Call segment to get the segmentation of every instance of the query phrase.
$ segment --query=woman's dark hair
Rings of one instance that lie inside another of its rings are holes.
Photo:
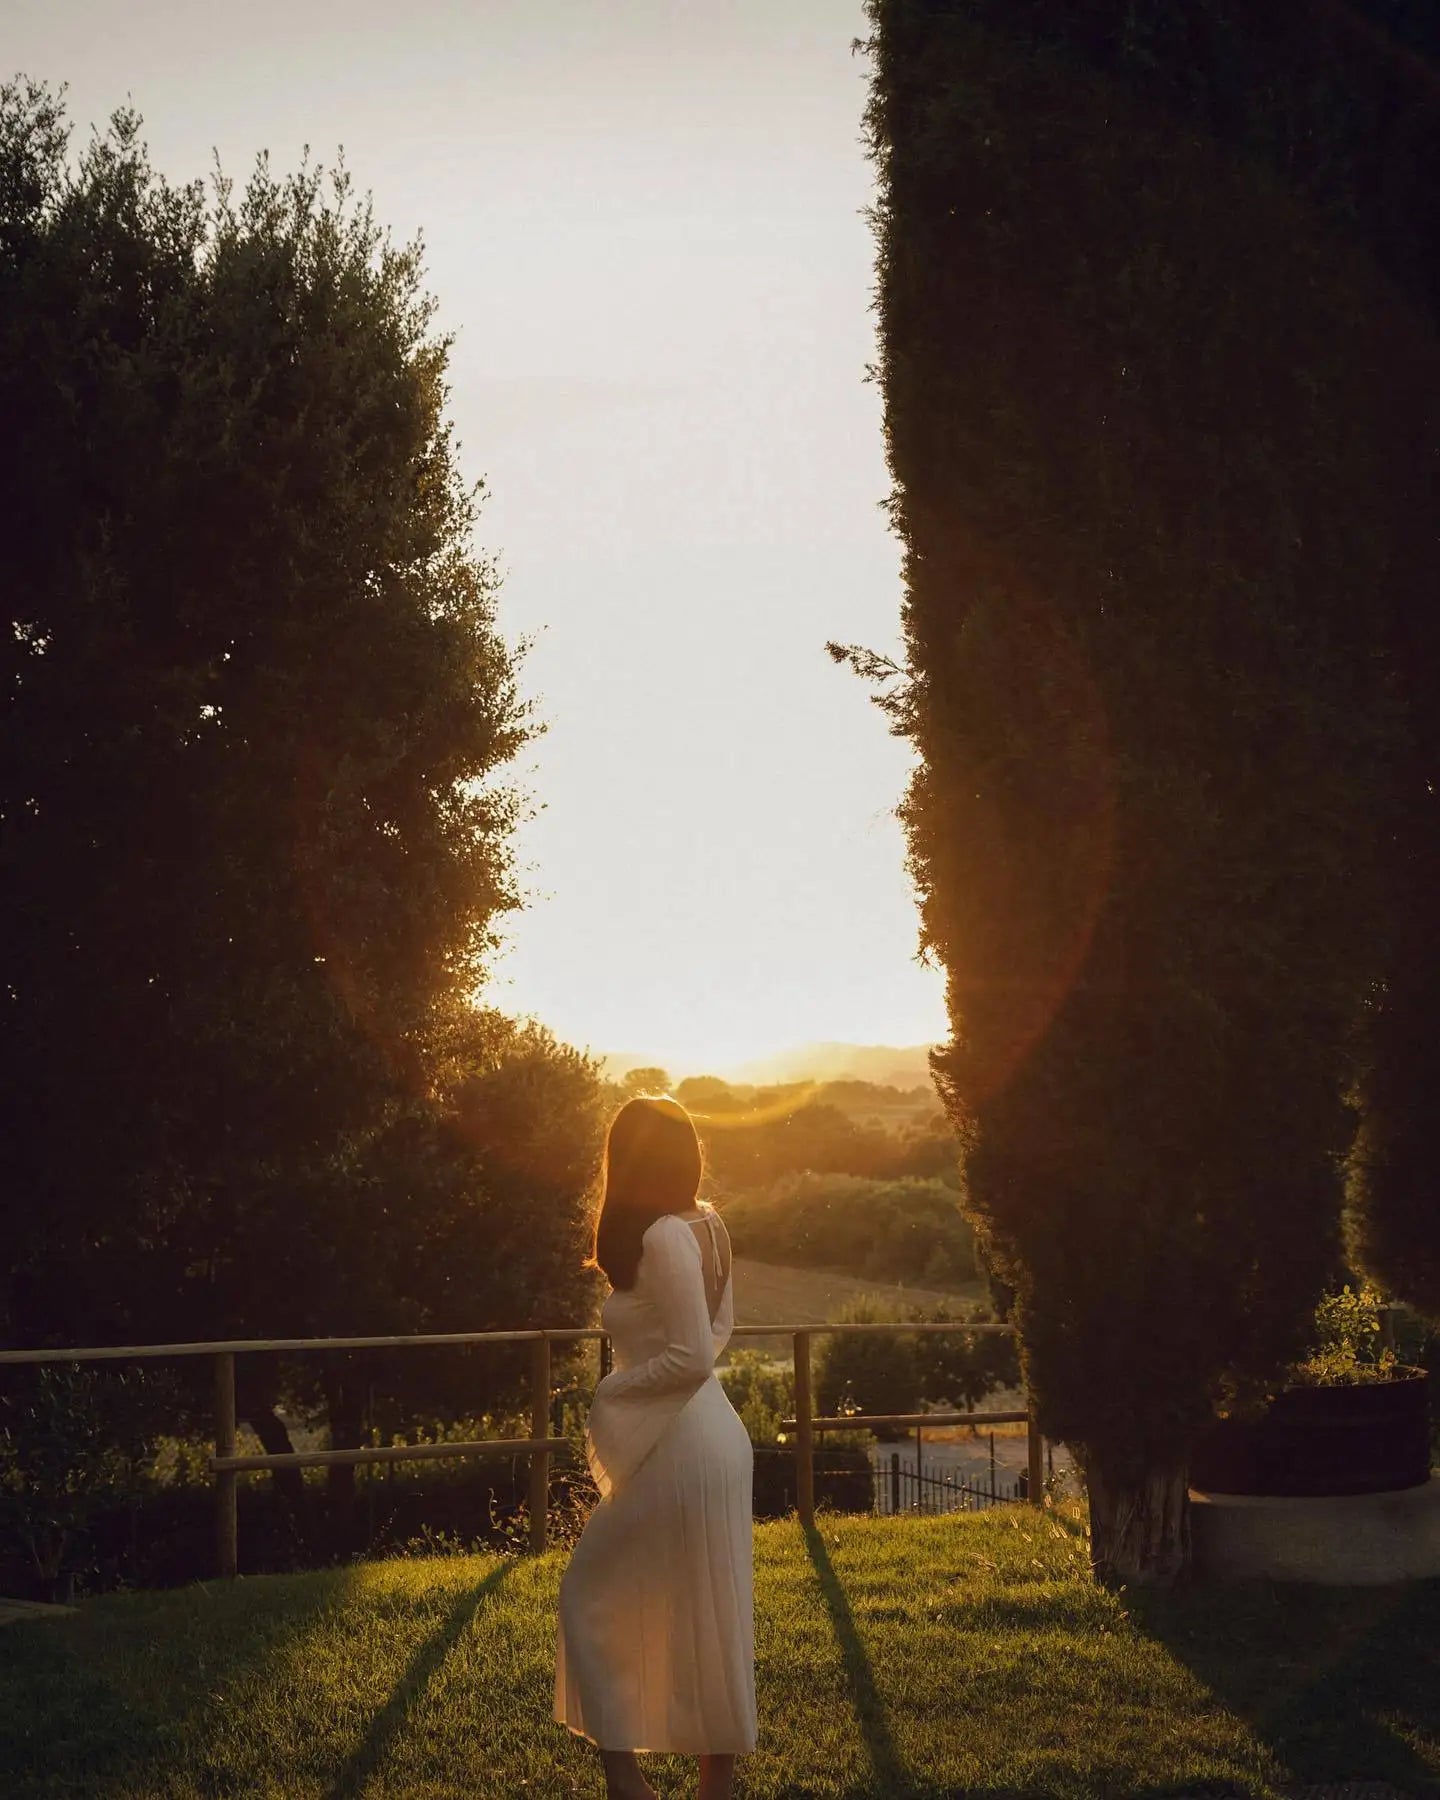
[[[614,1288],[629,1289],[635,1281],[645,1230],[662,1214],[683,1212],[694,1205],[702,1173],[702,1154],[694,1124],[685,1108],[668,1096],[640,1096],[627,1101],[613,1117],[606,1138],[602,1185],[591,1264],[601,1268]]]

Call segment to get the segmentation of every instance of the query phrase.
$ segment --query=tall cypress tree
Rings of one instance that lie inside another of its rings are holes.
[[[1221,1396],[1264,1386],[1300,1347],[1315,1297],[1340,1262],[1340,1182],[1355,1022],[1376,980],[1377,836],[1401,725],[1376,633],[1423,590],[1405,472],[1423,452],[1434,349],[1416,305],[1273,150],[1317,65],[1269,70],[1237,7],[1185,8],[1193,30],[1166,38],[1165,7],[875,0],[870,135],[878,167],[880,357],[895,526],[904,544],[906,660],[884,703],[921,758],[903,810],[926,944],[945,967],[953,1039],[936,1058],[936,1078],[966,1145],[968,1203],[993,1261],[1010,1284],[1045,1431],[1074,1445],[1087,1472],[1096,1568],[1124,1579],[1169,1579],[1185,1561],[1188,1447]]]

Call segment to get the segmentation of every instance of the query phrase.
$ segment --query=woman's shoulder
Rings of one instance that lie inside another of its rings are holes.
[[[642,1235],[642,1249],[645,1245],[668,1240],[678,1242],[682,1236],[695,1243],[695,1235],[691,1225],[707,1213],[713,1213],[714,1209],[706,1205],[685,1213],[662,1213],[647,1227]]]

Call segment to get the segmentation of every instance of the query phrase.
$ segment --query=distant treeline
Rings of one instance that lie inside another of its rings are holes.
[[[854,1175],[878,1181],[915,1180],[958,1183],[956,1139],[931,1089],[905,1090],[860,1081],[800,1082],[769,1086],[733,1085],[713,1076],[691,1077],[672,1085],[666,1070],[640,1067],[611,1088],[616,1100],[638,1093],[671,1092],[694,1114],[704,1144],[707,1174],[721,1194],[768,1186],[788,1175],[804,1173]]]
[[[936,1179],[876,1180],[858,1176],[807,1173],[784,1176],[769,1186],[736,1193],[723,1206],[736,1254],[776,1263],[834,1270],[866,1279],[947,1288],[977,1279],[974,1236],[959,1210],[957,1190]]]
[[[709,1189],[724,1210],[737,1254],[791,1266],[823,1268],[871,1280],[943,1286],[972,1282],[976,1276],[974,1235],[960,1214],[957,1142],[931,1088],[904,1089],[853,1079],[747,1086],[704,1075],[673,1083],[664,1068],[633,1069],[609,1090],[616,1102],[639,1093],[670,1092],[692,1112],[703,1139]]]

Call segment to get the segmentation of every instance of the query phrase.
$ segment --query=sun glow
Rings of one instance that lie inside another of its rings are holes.
[[[541,897],[516,922],[510,951],[498,961],[491,999],[508,1009],[531,1012],[569,1040],[599,1052],[638,1056],[674,1075],[716,1073],[811,1042],[911,1045],[938,1041],[946,1035],[941,976],[913,959],[916,917],[903,872],[903,844],[893,818],[873,825],[863,855],[819,854],[805,844],[778,842],[785,823],[781,807],[765,822],[773,833],[768,851],[738,822],[732,837],[712,821],[677,832],[654,839],[655,795],[647,789],[642,806],[614,798],[607,823],[612,863],[589,863],[589,879]],[[730,844],[747,847],[726,870],[721,861]],[[538,866],[554,869],[563,856],[537,851]],[[586,862],[570,845],[566,860]]]
[[[438,329],[454,333],[449,389],[463,472],[486,483],[476,545],[498,558],[500,627],[534,642],[521,676],[547,729],[519,776],[536,811],[519,838],[526,909],[512,918],[485,999],[539,1018],[570,1042],[701,1073],[812,1041],[913,1045],[946,1035],[940,973],[915,964],[916,920],[895,816],[910,765],[856,680],[825,657],[830,638],[897,651],[901,555],[880,505],[888,489],[879,389],[864,378],[874,358],[872,172],[859,139],[865,72],[850,39],[869,30],[860,0],[665,9],[565,6],[564,26],[525,0],[419,12],[400,52],[379,56],[394,15],[375,0],[320,5],[297,36],[296,9],[262,0],[234,57],[217,58],[201,26],[103,1],[29,9],[10,32],[12,63],[64,72],[76,121],[102,120],[124,95],[112,49],[119,30],[144,78],[134,89],[157,164],[184,179],[213,160],[242,172],[263,144],[288,168],[304,144],[337,145],[399,243],[422,231]]]
[[[786,1092],[778,1098],[731,1110],[707,1111],[693,1107],[689,1109],[697,1125],[707,1134],[760,1126],[775,1123],[800,1109],[819,1092],[821,1083],[811,1081],[792,1088],[787,1083]]]

